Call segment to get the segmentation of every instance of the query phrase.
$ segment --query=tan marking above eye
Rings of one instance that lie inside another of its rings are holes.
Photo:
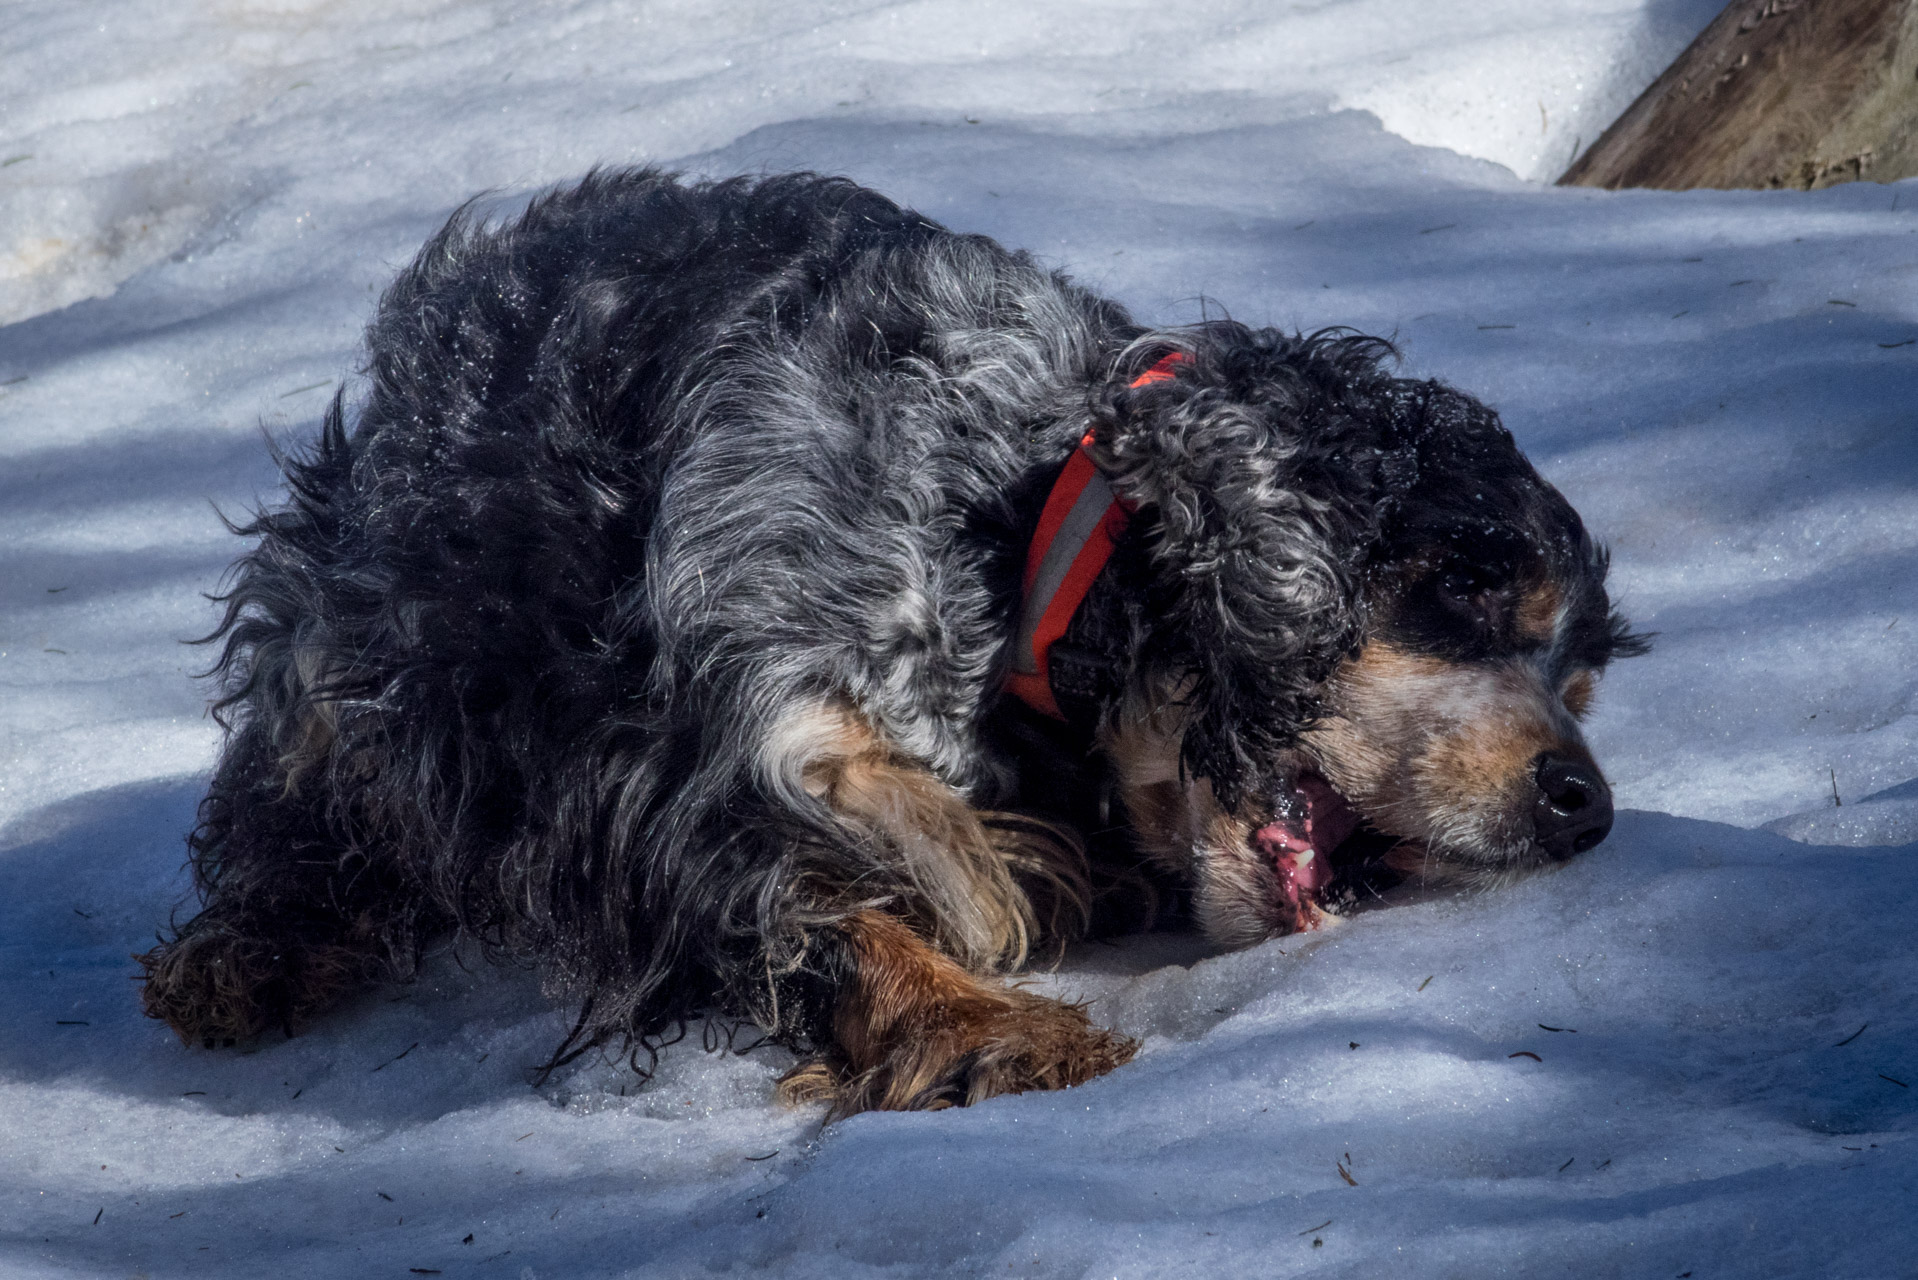
[[[1587,714],[1596,691],[1596,681],[1591,671],[1579,671],[1568,678],[1562,686],[1560,697],[1567,710],[1575,717],[1582,718]]]
[[[1563,599],[1557,585],[1548,581],[1526,588],[1518,601],[1514,614],[1517,632],[1523,638],[1542,645],[1550,645],[1556,633],[1557,622]]]

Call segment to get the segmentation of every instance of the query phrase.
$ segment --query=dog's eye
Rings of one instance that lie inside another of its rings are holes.
[[[1434,582],[1435,593],[1443,609],[1464,622],[1477,634],[1488,629],[1495,631],[1502,627],[1509,604],[1500,579],[1483,567],[1470,565],[1453,565],[1442,570]]]
[[[1446,555],[1435,564],[1422,565],[1414,578],[1402,579],[1396,592],[1384,595],[1381,612],[1389,619],[1385,624],[1420,651],[1462,659],[1485,658],[1508,643],[1514,597],[1512,576],[1500,567],[1458,555]]]
[[[1487,598],[1495,585],[1486,575],[1476,569],[1456,568],[1442,572],[1437,583],[1439,597],[1447,604],[1473,613],[1484,613],[1487,608]]]

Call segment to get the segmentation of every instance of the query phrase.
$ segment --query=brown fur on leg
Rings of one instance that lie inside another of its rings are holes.
[[[782,1095],[790,1102],[830,1100],[834,1117],[871,1109],[902,1110],[968,1105],[998,1094],[1075,1086],[1123,1065],[1136,1051],[1136,1042],[1092,1024],[1081,1007],[979,979],[889,915],[867,911],[852,916],[842,925],[854,971],[832,1019],[836,1043],[832,1055],[800,1064],[781,1081]]]
[[[228,1045],[277,1026],[289,1031],[337,1001],[343,994],[378,978],[386,966],[372,948],[273,937],[269,929],[241,929],[201,916],[174,939],[134,958],[145,968],[144,1012],[168,1023],[186,1044]]]
[[[765,756],[773,775],[792,778],[891,863],[905,884],[899,910],[939,946],[978,972],[1018,968],[1041,942],[1060,943],[1083,932],[1090,895],[1083,847],[1074,833],[1037,819],[975,810],[958,792],[885,739],[863,715],[839,700],[825,700],[787,718],[769,735]]]

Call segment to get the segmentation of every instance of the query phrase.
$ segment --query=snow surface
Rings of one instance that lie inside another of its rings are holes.
[[[1199,0],[1186,4],[917,0],[517,4],[471,0],[9,0],[0,41],[0,799],[0,1276],[668,1276],[762,1269],[797,1276],[1918,1276],[1918,993],[1910,938],[1918,901],[1918,455],[1910,406],[1918,359],[1918,182],[1799,193],[1600,193],[1543,186],[1713,15],[1713,0]],[[645,160],[713,173],[805,167],[847,172],[955,226],[1031,249],[1158,322],[1218,313],[1301,328],[1340,323],[1397,336],[1409,367],[1485,396],[1614,549],[1618,594],[1659,648],[1608,677],[1592,736],[1626,807],[1612,840],[1565,869],[1491,895],[1405,894],[1326,933],[1218,955],[1179,935],[1082,948],[1037,979],[1146,1041],[1136,1063],[1084,1088],[933,1115],[867,1115],[833,1126],[770,1101],[781,1054],[668,1049],[652,1082],[597,1061],[536,1093],[523,1076],[563,1029],[529,974],[437,955],[421,983],[365,995],[301,1038],[207,1054],[138,1017],[127,962],[184,894],[180,839],[218,742],[182,639],[210,628],[209,591],[237,549],[214,515],[274,493],[260,434],[308,435],[382,284],[456,203],[483,189],[496,209],[596,164]]]

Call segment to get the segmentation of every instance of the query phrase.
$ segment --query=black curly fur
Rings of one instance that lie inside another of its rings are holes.
[[[1091,719],[1147,672],[1183,675],[1193,711],[1183,761],[1231,804],[1314,719],[1325,677],[1366,635],[1366,576],[1429,531],[1407,523],[1468,517],[1445,507],[1462,474],[1487,479],[1488,501],[1537,509],[1546,491],[1488,410],[1441,386],[1392,378],[1384,341],[1336,331],[1300,337],[1227,323],[1148,333],[1116,306],[982,237],[957,235],[852,183],[808,174],[696,184],[639,170],[595,173],[495,227],[457,214],[388,290],[368,334],[368,388],[355,414],[336,398],[311,449],[283,461],[289,498],[237,531],[255,539],[226,592],[219,710],[233,726],[191,845],[205,909],[147,962],[158,968],[217,931],[287,940],[265,967],[353,946],[403,972],[427,936],[451,928],[547,963],[555,992],[584,1004],[574,1045],[652,1036],[712,1005],[747,1015],[790,1044],[823,1042],[843,968],[830,925],[863,904],[923,899],[895,852],[851,831],[767,745],[796,707],[842,698],[905,756],[982,807],[1031,791],[995,727],[1025,545],[1054,474],[1089,426],[1103,466],[1143,508],[1068,638],[1118,673]],[[1173,380],[1131,389],[1132,378],[1170,349],[1190,356]],[[298,1000],[261,996],[266,1022],[303,1016]]]

